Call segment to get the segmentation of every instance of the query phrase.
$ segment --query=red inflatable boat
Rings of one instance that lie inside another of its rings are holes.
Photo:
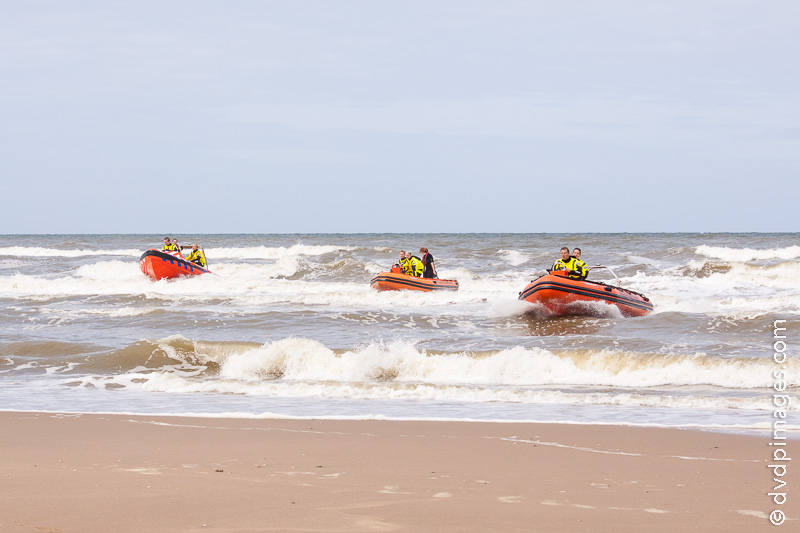
[[[603,309],[593,304],[597,303],[616,306],[624,317],[635,317],[645,315],[653,310],[653,305],[647,297],[637,292],[599,282],[573,279],[569,278],[566,271],[553,271],[532,281],[519,295],[519,299],[542,305],[555,316],[571,316],[580,315],[595,316],[602,313]]]
[[[182,276],[191,276],[209,273],[208,270],[186,260],[181,256],[180,252],[167,252],[154,249],[149,249],[140,258],[139,262],[142,272],[155,280],[170,279]]]
[[[377,290],[383,291],[388,290],[411,290],[424,291],[447,290],[458,290],[458,281],[454,280],[446,280],[435,278],[424,278],[407,275],[397,272],[394,267],[391,272],[382,272],[375,276],[371,281],[371,287]]]

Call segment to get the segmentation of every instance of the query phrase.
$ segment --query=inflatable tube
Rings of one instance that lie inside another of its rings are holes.
[[[389,290],[411,290],[424,291],[447,290],[458,290],[458,281],[454,280],[447,280],[431,278],[423,278],[392,272],[381,272],[372,279],[370,284],[372,288],[382,291]]]
[[[584,302],[599,302],[616,306],[625,317],[633,317],[645,315],[653,310],[653,305],[646,296],[620,287],[616,287],[599,282],[572,279],[562,275],[547,274],[532,281],[519,295],[519,299],[544,306],[555,316],[593,315],[593,309],[588,306],[575,305]]]
[[[140,267],[143,273],[155,280],[176,278],[182,276],[191,276],[209,273],[209,271],[193,263],[188,262],[181,256],[179,252],[167,252],[154,249],[149,249],[141,256],[139,261]]]

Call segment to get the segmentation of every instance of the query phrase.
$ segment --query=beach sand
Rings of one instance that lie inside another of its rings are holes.
[[[56,532],[163,531],[615,531],[776,531],[766,516],[777,507],[766,493],[772,491],[771,435],[740,435],[689,430],[603,426],[501,423],[222,419],[1,412],[0,423],[0,531]],[[791,465],[786,476],[788,497],[786,531],[799,526],[800,479]]]

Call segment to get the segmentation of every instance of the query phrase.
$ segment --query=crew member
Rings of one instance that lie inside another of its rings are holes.
[[[571,256],[568,247],[562,247],[560,252],[561,254],[561,258],[555,262],[552,268],[553,271],[566,270],[569,278],[581,280],[586,279],[588,272],[584,263]]]
[[[413,276],[417,277],[421,277],[424,270],[424,266],[422,262],[419,257],[412,255],[409,251],[406,255],[407,274]]]
[[[427,248],[421,247],[419,251],[423,255],[421,259],[423,264],[424,268],[423,278],[439,278],[435,268],[434,260],[433,256],[429,252]]]
[[[581,259],[581,249],[576,247],[573,251],[573,257],[575,258],[576,264],[583,268],[582,269],[587,273],[588,276],[588,267],[586,263]],[[586,277],[585,275],[584,278]]]
[[[205,268],[206,264],[206,260],[203,252],[198,248],[198,244],[192,244],[192,250],[190,254],[186,258],[186,260],[199,266]]]
[[[172,244],[170,241],[169,237],[165,237],[164,240],[164,246],[161,251],[177,251],[179,250],[177,246]]]
[[[395,266],[399,268],[401,273],[405,274],[407,273],[408,265],[407,266],[405,251],[400,250],[399,255],[399,259]]]

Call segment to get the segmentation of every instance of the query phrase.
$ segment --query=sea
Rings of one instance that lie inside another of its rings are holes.
[[[621,234],[309,234],[173,235],[183,246],[197,242],[205,251],[212,274],[155,282],[140,271],[138,259],[146,249],[161,247],[164,235],[0,235],[0,410],[247,418],[437,420],[657,426],[732,431],[768,431],[776,418],[776,382],[782,383],[788,429],[800,432],[800,234],[625,233]],[[556,318],[517,297],[524,287],[553,264],[562,246],[581,248],[584,262],[612,269],[593,269],[589,278],[623,286],[648,296],[655,310],[645,317],[626,318],[611,306],[598,305],[591,316]],[[417,251],[422,245],[431,250],[440,278],[459,280],[458,292],[376,291],[369,280],[396,262],[399,250]],[[783,326],[785,361],[775,362],[775,323]]]

